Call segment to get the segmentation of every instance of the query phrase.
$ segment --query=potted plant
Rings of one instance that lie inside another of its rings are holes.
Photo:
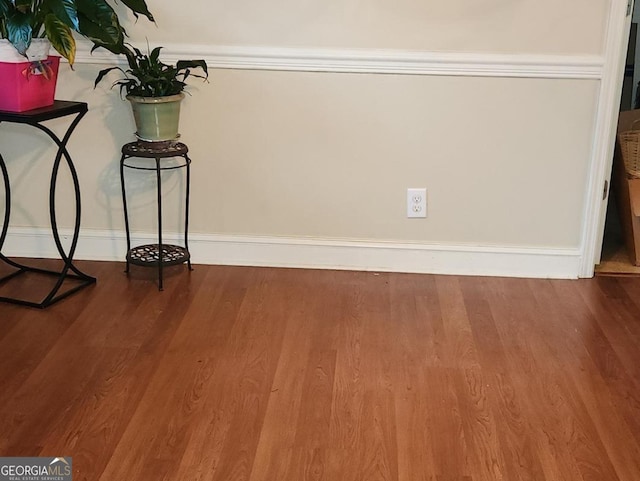
[[[72,65],[75,59],[76,45],[72,32],[74,31],[93,42],[94,48],[103,47],[116,54],[123,54],[125,32],[115,11],[106,0],[0,0],[0,39],[5,39],[25,58],[34,38],[45,38]],[[131,10],[136,17],[143,15],[153,22],[154,18],[149,11],[145,0],[121,0],[123,4]]]
[[[186,81],[189,77],[196,77],[208,81],[208,70],[205,60],[180,60],[174,65],[165,64],[159,58],[162,47],[157,47],[145,54],[135,47],[124,46],[124,53],[127,59],[129,69],[125,70],[117,66],[105,69],[99,72],[94,84],[94,89],[111,70],[120,70],[125,77],[115,81],[111,87],[119,86],[121,95],[126,92],[126,97],[131,103],[137,130],[136,135],[140,140],[152,142],[175,140],[178,136],[180,104],[184,97]],[[200,73],[194,73],[192,69],[197,69]]]
[[[73,31],[93,41],[94,48],[103,47],[116,54],[123,54],[125,33],[114,10],[106,0],[0,0],[0,104],[0,110],[23,111],[53,104],[58,70],[59,57],[48,55],[51,46],[73,66],[76,52],[76,46]],[[147,7],[145,0],[120,0],[135,16],[142,15],[153,21],[153,17]]]

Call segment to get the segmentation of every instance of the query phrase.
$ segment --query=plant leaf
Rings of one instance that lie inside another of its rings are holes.
[[[118,18],[112,7],[104,0],[74,0],[75,2],[77,11],[83,14],[88,18],[95,23],[105,23],[106,18],[110,24],[114,21],[113,18]]]
[[[6,19],[7,38],[21,55],[26,56],[26,52],[31,43],[32,35],[31,18],[33,17],[29,14],[25,14],[18,11],[13,11]]]
[[[139,59],[143,57],[143,55],[141,51],[139,49],[132,45],[130,45],[131,48],[135,54],[135,57]]]
[[[63,22],[71,28],[77,31],[79,30],[79,22],[75,0],[57,0],[55,1],[49,1],[48,5],[52,13],[53,13]]]
[[[124,53],[124,37],[122,31],[117,23],[105,24],[101,24],[92,20],[83,13],[78,10],[79,28],[79,32],[93,42],[96,46],[105,48],[116,54]]]
[[[0,15],[4,16],[8,15],[12,4],[11,4],[9,0],[0,0]]]
[[[208,70],[206,62],[203,60],[191,60],[187,61],[181,60],[176,63],[176,68],[178,71],[183,70],[194,68],[201,68],[208,77]]]
[[[78,15],[79,25],[78,31],[99,46],[106,48],[115,53],[123,53],[124,34],[114,10],[107,4],[105,0],[75,0]]]
[[[76,47],[75,40],[73,36],[71,28],[54,14],[50,13],[44,18],[44,26],[47,38],[49,39],[53,47],[64,57],[68,60],[72,67],[75,59]]]
[[[124,4],[136,14],[141,14],[148,18],[151,22],[155,22],[154,18],[150,11],[149,11],[145,0],[121,0],[123,4]]]
[[[95,80],[94,85],[94,89],[96,88],[99,83],[107,74],[113,70],[118,70],[122,71],[122,69],[121,68],[116,66],[117,67],[112,67],[105,69],[101,70]]]
[[[159,60],[159,58],[160,52],[163,47],[159,47],[161,46],[154,48],[151,52],[149,56],[151,62],[155,62]]]

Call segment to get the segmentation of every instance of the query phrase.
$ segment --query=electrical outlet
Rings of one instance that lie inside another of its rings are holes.
[[[407,191],[407,218],[427,218],[427,195],[426,188],[409,188]]]

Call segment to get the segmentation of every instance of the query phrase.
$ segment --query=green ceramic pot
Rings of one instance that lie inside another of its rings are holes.
[[[176,139],[179,135],[179,126],[180,104],[185,95],[181,92],[180,94],[163,97],[148,97],[126,96],[131,104],[137,129],[136,136],[141,140],[152,142],[156,142],[172,140]]]

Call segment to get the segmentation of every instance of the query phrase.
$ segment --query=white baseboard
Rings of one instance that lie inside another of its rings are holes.
[[[284,267],[442,274],[461,275],[548,278],[579,278],[582,255],[580,249],[539,248],[380,242],[305,238],[190,234],[189,245],[193,262],[198,264]],[[118,261],[124,259],[126,244],[125,233],[97,230],[82,230],[75,257],[84,260]],[[4,255],[19,257],[57,258],[57,252],[48,229],[11,228],[3,250]],[[135,233],[132,240],[133,245],[157,242],[155,235]],[[166,235],[164,241],[180,244],[180,235]],[[64,245],[68,245],[70,234],[69,230],[61,232]]]

